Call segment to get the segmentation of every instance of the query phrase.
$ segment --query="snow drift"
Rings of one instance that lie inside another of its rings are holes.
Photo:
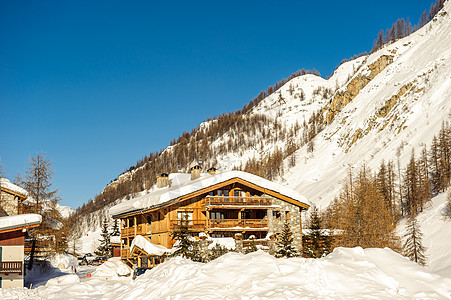
[[[278,259],[262,251],[247,254],[229,253],[207,264],[198,263],[179,257],[174,258],[143,274],[134,281],[128,280],[107,280],[94,277],[74,285],[77,281],[72,275],[50,283],[46,286],[30,290],[19,288],[8,290],[0,290],[0,298],[5,299],[15,299],[19,298],[36,299],[205,299],[314,299],[322,298],[341,299],[426,299],[449,299],[451,295],[451,279],[430,272],[389,249],[365,249],[357,248],[336,248],[332,254],[320,259],[293,258],[285,259]]]

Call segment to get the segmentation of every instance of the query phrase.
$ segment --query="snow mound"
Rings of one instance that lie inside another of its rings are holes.
[[[114,258],[98,268],[93,277],[88,280],[79,282],[74,274],[51,279],[46,285],[30,290],[25,288],[11,289],[7,293],[0,290],[0,298],[5,299],[159,299],[378,299],[449,299],[451,292],[451,279],[428,271],[389,249],[365,249],[357,248],[336,248],[332,254],[320,259],[295,258],[278,259],[262,251],[253,252],[249,254],[229,253],[207,264],[200,263],[179,257],[175,257],[140,276],[135,280],[105,280],[105,275],[114,276],[122,266],[118,258]]]
[[[416,298],[447,299],[451,294],[451,280],[429,272],[389,249],[365,249],[357,248],[338,248],[330,255],[321,259],[292,258],[288,259],[277,259],[262,251],[247,254],[229,253],[218,259],[206,264],[198,263],[178,257],[174,258],[139,277],[136,281],[133,289],[135,298],[164,299],[188,298],[193,299],[206,299],[277,298],[321,298],[360,299],[369,297],[376,298],[397,298],[401,297]],[[127,295],[128,291],[122,295]]]
[[[130,268],[121,261],[119,257],[113,257],[98,267],[94,273],[92,275],[96,277],[107,277],[111,278],[116,277],[123,277],[130,276],[132,273],[132,269]]]
[[[48,287],[64,285],[69,285],[76,284],[80,283],[80,280],[78,276],[74,274],[71,274],[67,275],[61,276],[54,278],[50,279],[46,284],[45,286]]]
[[[161,245],[151,243],[151,242],[141,235],[137,235],[133,240],[130,246],[130,253],[134,252],[133,251],[135,246],[146,252],[147,254],[152,255],[160,255],[169,254],[173,252],[174,248],[173,249],[169,249]]]
[[[53,254],[50,258],[50,262],[53,267],[58,268],[61,270],[64,270],[69,268],[72,266],[77,266],[78,262],[77,258],[71,255],[67,254]]]

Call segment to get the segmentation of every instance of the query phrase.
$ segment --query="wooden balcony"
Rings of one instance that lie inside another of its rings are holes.
[[[201,230],[205,230],[207,226],[207,220],[171,220],[171,225],[172,229],[174,229],[182,225],[182,223],[185,223],[188,227],[189,230],[195,230],[193,231]]]
[[[266,229],[268,225],[267,223],[267,219],[212,219],[210,220],[209,221],[209,228],[219,229],[228,229],[232,230],[235,229],[240,228],[247,229],[245,228],[260,229]]]
[[[121,230],[121,236],[123,237],[139,235],[146,235],[151,232],[151,225],[146,223],[142,224],[140,224],[132,227],[128,227]]]
[[[7,261],[5,262],[0,262],[0,274],[9,274],[16,273],[20,275],[22,275],[23,263],[22,261]]]
[[[269,197],[255,197],[233,196],[207,196],[204,200],[204,207],[218,207],[222,208],[227,207],[236,207],[265,208],[272,207],[271,198]]]

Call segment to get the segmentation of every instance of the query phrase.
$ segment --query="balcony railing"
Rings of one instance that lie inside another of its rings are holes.
[[[256,197],[234,196],[207,196],[205,199],[205,206],[270,206],[272,205],[270,197]]]
[[[9,261],[5,262],[0,262],[0,273],[5,274],[17,273],[21,275],[22,273],[23,266],[23,262],[21,261]]]
[[[265,228],[268,226],[267,223],[267,219],[210,219],[209,222],[210,228],[231,228],[235,227],[250,228]]]
[[[205,229],[207,225],[207,220],[171,220],[171,224],[172,228],[174,228],[184,225],[188,226],[189,229]]]
[[[128,258],[130,255],[130,249],[125,249],[121,250],[121,258]]]

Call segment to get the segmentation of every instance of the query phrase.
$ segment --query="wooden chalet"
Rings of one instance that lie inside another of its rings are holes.
[[[0,288],[24,287],[24,241],[27,231],[31,228],[39,226],[42,220],[42,216],[37,214],[23,214],[19,215],[0,217]]]
[[[110,212],[113,218],[121,220],[121,259],[126,263],[132,266],[152,266],[159,263],[164,257],[165,249],[171,249],[175,242],[172,235],[173,231],[179,228],[182,221],[186,220],[189,230],[196,239],[206,234],[212,238],[228,238],[239,236],[245,241],[251,238],[264,242],[269,240],[269,236],[275,236],[282,232],[283,224],[287,221],[292,230],[295,248],[302,249],[302,232],[301,211],[309,208],[304,197],[291,189],[246,172],[232,171],[216,174],[216,169],[209,169],[207,173],[201,173],[200,167],[193,167],[190,174],[183,173],[163,174],[157,180],[157,188],[153,192],[121,203],[111,208]],[[136,237],[145,238],[150,246],[143,246],[142,240],[138,243],[134,241]]]

